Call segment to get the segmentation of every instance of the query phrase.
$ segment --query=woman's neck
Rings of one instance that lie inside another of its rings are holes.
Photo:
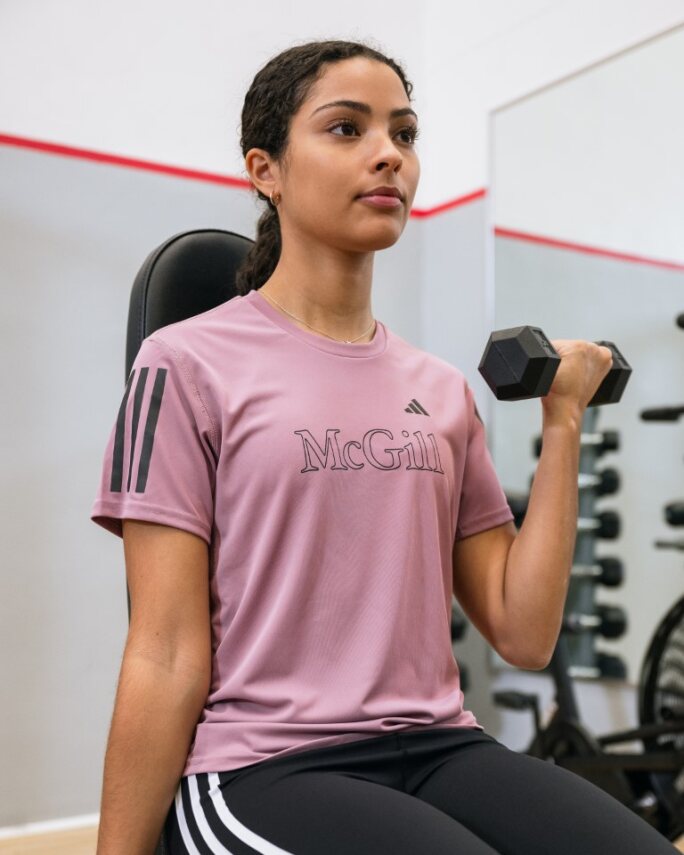
[[[266,298],[275,308],[304,329],[336,340],[352,343],[371,342],[375,333],[376,323],[369,305],[358,307],[348,306],[342,307],[336,303],[334,308],[320,301],[320,292],[317,293],[318,300],[309,299],[300,292],[295,292],[291,289],[280,288],[271,279],[258,289],[260,294]]]

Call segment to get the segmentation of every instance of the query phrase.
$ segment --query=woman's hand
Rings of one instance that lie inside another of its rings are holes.
[[[577,412],[580,418],[588,404],[611,369],[613,362],[612,352],[608,347],[583,340],[552,340],[551,343],[560,356],[561,361],[548,394],[542,397],[542,405],[547,413],[570,409]]]

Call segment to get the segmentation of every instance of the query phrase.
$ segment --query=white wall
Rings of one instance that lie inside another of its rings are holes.
[[[684,21],[684,7],[679,0],[518,0],[494,0],[448,3],[444,0],[429,0],[427,20],[424,30],[425,78],[430,87],[425,94],[429,127],[426,134],[431,147],[431,163],[421,178],[423,198],[434,204],[489,183],[487,164],[487,112],[526,94]]]
[[[18,0],[0,5],[0,80],[18,80],[17,86],[0,89],[0,131],[160,162],[243,177],[238,128],[243,98],[256,71],[272,56],[296,42],[322,38],[373,38],[379,47],[404,63],[419,95],[424,92],[422,46],[423,15],[417,15],[413,26],[407,29],[403,18],[383,3],[375,5],[356,0],[326,6],[324,15],[318,2],[285,3],[267,2],[254,7],[217,0],[122,0],[116,3],[70,0],[47,4],[38,0]]]
[[[257,10],[218,0],[121,0],[117,4],[79,0],[46,3],[39,0],[3,0],[0,11],[0,132],[31,137],[237,176],[244,174],[236,134],[244,92],[258,67],[278,51],[296,41],[323,37],[370,38],[404,64],[415,85],[415,106],[423,124],[422,149],[427,152],[415,204],[418,209],[435,205],[487,185],[487,117],[490,110],[684,21],[682,0],[470,0],[428,0],[421,7],[355,0],[323,7],[317,2],[262,3]]]
[[[684,25],[494,114],[496,139],[494,219],[496,226],[684,265]]]

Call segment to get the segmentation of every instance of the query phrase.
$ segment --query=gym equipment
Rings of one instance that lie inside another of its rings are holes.
[[[677,421],[682,414],[684,414],[684,406],[677,406],[675,407],[667,407],[647,409],[641,411],[640,416],[643,421]]]
[[[459,678],[461,690],[465,693],[467,693],[470,687],[470,673],[467,665],[462,663],[458,664],[459,674]]]
[[[457,600],[454,596],[452,604],[451,629],[451,635],[452,643],[462,640],[466,632],[468,626],[468,622],[466,616],[461,610]],[[458,665],[460,680],[460,687],[463,692],[467,692],[470,686],[470,673],[467,665],[461,662],[459,657]]]
[[[684,722],[684,597],[681,597],[667,612],[653,634],[645,655],[639,685],[639,721],[646,725],[669,725]],[[680,816],[684,815],[684,769],[680,767],[664,770],[653,770],[650,777],[650,783],[660,800],[664,802],[671,813]],[[684,754],[684,734],[667,729],[660,733],[655,733],[644,740],[645,750],[655,752],[673,750]]]
[[[626,612],[622,607],[603,604],[597,604],[597,608],[594,614],[570,612],[563,617],[562,627],[566,632],[576,633],[584,631],[595,632],[606,638],[618,638],[625,634],[628,624]]]
[[[536,733],[526,752],[566,767],[588,779],[618,798],[670,840],[677,840],[684,832],[684,595],[665,614],[654,631],[642,661],[638,691],[638,727],[598,737],[592,736],[580,722],[571,676],[582,676],[580,669],[570,667],[567,646],[569,641],[567,627],[561,632],[549,667],[556,687],[556,707],[546,727],[540,725],[539,697],[533,694],[511,691],[493,694],[494,703],[513,709],[532,709]],[[622,581],[623,571],[620,559],[603,558],[573,565],[573,574]],[[624,665],[618,657],[597,650],[596,665],[601,676],[625,679]],[[640,415],[643,421],[674,421],[684,414],[684,406],[643,410]],[[583,432],[582,444],[595,443],[594,457],[618,447],[616,433],[605,448],[601,434],[594,434],[587,443]],[[671,526],[681,525],[684,502],[678,501],[665,506],[665,519]],[[617,753],[605,750],[607,746],[640,740],[644,747],[643,753]],[[672,541],[656,540],[655,547],[684,550],[684,539]],[[542,450],[539,437],[534,446],[537,458]],[[683,314],[677,318],[677,324],[684,328]]]
[[[596,559],[596,562],[591,564],[573,564],[571,572],[573,576],[591,578],[596,584],[600,584],[609,587],[617,587],[621,585],[624,579],[624,567],[622,562],[619,558],[606,556]]]
[[[627,679],[627,669],[623,660],[618,656],[601,651],[596,651],[596,667],[600,678],[605,678],[623,680]]]
[[[620,536],[621,526],[620,516],[614,511],[607,510],[599,513],[597,517],[591,518],[578,517],[577,526],[578,532],[594,532],[596,537],[603,539],[615,539]]]
[[[464,637],[467,627],[467,621],[464,614],[460,610],[455,604],[452,605],[451,628],[451,636],[452,642],[459,641]]]
[[[586,489],[593,489],[597,497],[614,494],[619,491],[621,484],[620,476],[618,470],[612,467],[608,467],[594,474],[586,473],[579,473],[578,486],[579,490]]]
[[[662,702],[667,690],[662,676],[658,685],[656,663],[660,661],[663,645],[672,633],[662,629],[654,638],[644,661],[640,689],[640,727],[599,736],[594,735],[581,723],[568,664],[567,640],[564,634],[560,635],[550,665],[555,687],[555,708],[547,724],[542,727],[538,695],[515,691],[495,692],[492,697],[496,705],[516,710],[531,709],[534,717],[534,736],[524,753],[562,766],[587,779],[616,798],[671,840],[677,839],[684,831],[684,805],[681,794],[684,789],[684,702],[684,692],[680,692],[678,710]],[[606,751],[606,746],[641,741],[645,747],[645,752],[624,752]],[[676,616],[670,612],[669,625],[677,625],[684,634],[684,597]],[[607,676],[615,669],[615,657],[599,653],[601,665]],[[679,688],[684,690],[684,676],[679,673]]]
[[[684,502],[680,501],[676,501],[665,505],[664,511],[665,513],[665,519],[668,524],[672,526],[680,526],[684,525]]]
[[[549,391],[562,358],[540,328],[531,326],[521,326],[496,331],[491,334],[479,365],[478,369],[498,400],[514,401],[545,396]],[[595,344],[608,347],[613,353],[613,365],[587,406],[594,406],[619,402],[632,370],[622,354],[612,342],[600,341]]]
[[[671,726],[684,721],[684,597],[680,597],[670,608],[654,631],[645,654],[639,687],[639,720],[645,725],[671,727],[663,732],[655,733],[644,741],[648,751],[684,751],[684,734],[678,734]],[[650,784],[661,802],[665,804],[672,815],[684,817],[684,770],[680,769],[654,770],[650,773]],[[642,421],[677,421],[684,413],[684,406],[668,406],[641,410],[640,417]],[[675,527],[684,524],[684,503],[680,500],[664,505],[664,518],[668,524]],[[684,540],[658,540],[654,542],[655,548],[684,550]],[[676,318],[676,325],[684,329],[684,313]],[[684,818],[680,821],[684,828]]]

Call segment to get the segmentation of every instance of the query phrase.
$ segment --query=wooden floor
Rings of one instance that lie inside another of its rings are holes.
[[[95,855],[97,838],[97,826],[42,834],[32,834],[0,841],[0,854],[5,855]]]
[[[0,840],[0,855],[95,855],[97,832],[97,827],[90,827],[85,829],[72,830],[47,834],[33,834],[14,839]],[[674,844],[677,850],[684,853],[684,834]]]

